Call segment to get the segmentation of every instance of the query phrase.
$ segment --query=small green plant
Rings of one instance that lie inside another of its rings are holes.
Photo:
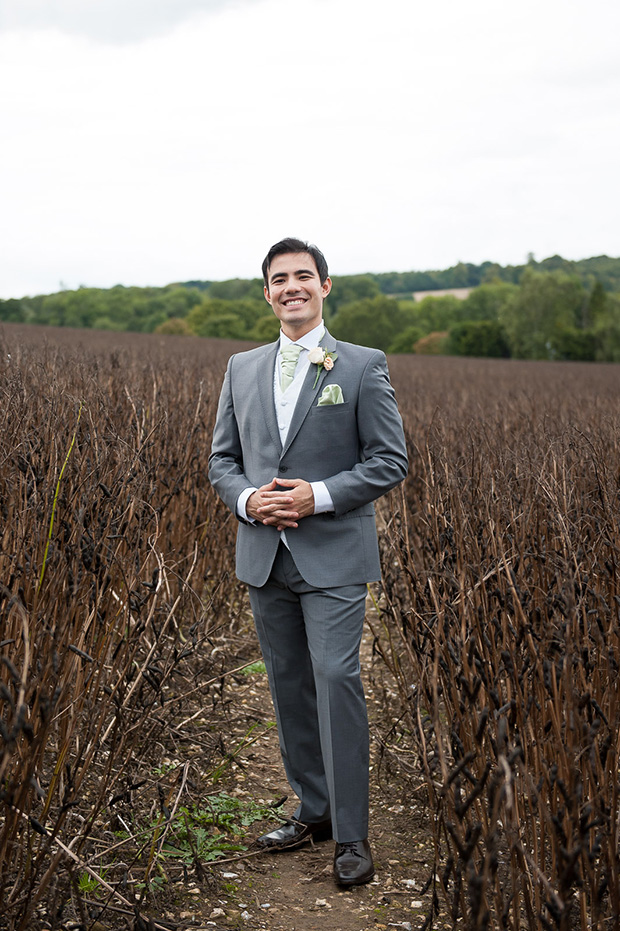
[[[180,859],[189,864],[199,861],[206,862],[213,861],[232,852],[238,852],[248,849],[243,842],[251,825],[279,814],[279,809],[249,801],[242,801],[222,792],[216,795],[207,797],[200,806],[180,807],[169,828],[159,853],[160,857]]]
[[[262,674],[266,673],[266,669],[265,665],[263,661],[257,661],[250,664],[242,669],[241,672],[243,675]]]
[[[62,479],[77,438],[77,430],[81,416],[83,407],[83,403],[81,403],[78,412],[76,426],[67,452],[56,483],[54,494],[47,538],[37,589],[37,594],[40,590],[42,585],[46,567],[49,549],[52,538],[55,516],[60,490]]]
[[[163,887],[166,880],[165,876],[158,875],[151,878],[148,883],[140,882],[135,883],[135,889],[140,892],[147,890],[150,892],[157,892]]]
[[[99,895],[101,891],[101,883],[93,877],[87,872],[82,872],[78,879],[78,889],[80,893],[87,895]],[[102,878],[105,878],[105,871],[101,871]]]
[[[152,768],[152,774],[159,776],[164,776],[178,768],[179,764],[170,762],[171,763],[163,763],[160,765]]]

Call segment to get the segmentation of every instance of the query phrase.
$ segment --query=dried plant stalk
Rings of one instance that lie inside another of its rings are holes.
[[[412,471],[403,491],[392,494],[383,542],[383,624],[384,656],[394,670],[426,780],[435,838],[438,896],[433,910],[473,928],[551,928],[571,931],[613,927],[620,921],[618,861],[618,764],[620,747],[619,664],[620,660],[618,499],[620,466],[617,371],[601,366],[510,364],[456,360],[393,360],[392,372],[402,403],[412,458]]]

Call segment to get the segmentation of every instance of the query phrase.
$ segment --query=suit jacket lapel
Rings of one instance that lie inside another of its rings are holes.
[[[317,380],[317,368],[314,364],[310,364],[298,399],[295,408],[282,453],[287,451],[296,436],[318,395],[323,381],[327,374],[325,369],[321,368]],[[336,340],[326,331],[319,345],[328,351],[334,352],[336,348]]]
[[[266,354],[257,360],[257,368],[255,382],[263,411],[265,424],[277,449],[281,450],[282,446],[278,427],[274,401],[274,393],[273,389],[276,358],[279,348],[279,341],[266,347]],[[249,390],[255,390],[252,385]]]

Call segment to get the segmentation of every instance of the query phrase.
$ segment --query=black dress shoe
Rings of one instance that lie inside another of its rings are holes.
[[[259,837],[256,842],[261,847],[275,851],[296,849],[310,842],[310,840],[317,841],[328,840],[332,838],[332,825],[330,820],[317,823],[307,824],[290,819],[287,823],[276,829]]]
[[[334,878],[339,885],[346,886],[363,884],[372,880],[375,871],[370,846],[367,840],[361,840],[347,843],[336,843],[334,858]]]

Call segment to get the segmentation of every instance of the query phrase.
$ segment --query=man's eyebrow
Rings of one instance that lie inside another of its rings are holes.
[[[302,268],[302,269],[295,270],[292,274],[295,276],[306,275],[317,275],[312,269],[306,269]],[[285,277],[286,273],[284,272],[274,272],[270,277],[270,281],[273,281],[280,277]]]

